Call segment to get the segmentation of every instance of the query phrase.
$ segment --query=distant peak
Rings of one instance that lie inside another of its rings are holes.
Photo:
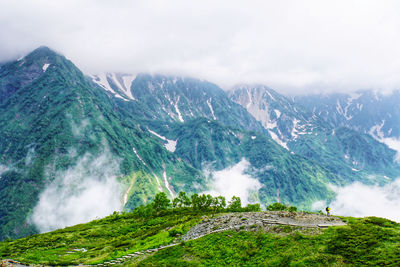
[[[37,58],[46,57],[51,57],[58,56],[59,54],[53,50],[46,46],[40,46],[27,55],[27,57]]]
[[[39,47],[34,50],[33,51],[33,52],[37,51],[50,52],[54,52],[53,50],[46,46],[41,46]]]

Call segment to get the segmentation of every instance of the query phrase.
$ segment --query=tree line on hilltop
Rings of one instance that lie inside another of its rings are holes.
[[[168,211],[187,210],[196,212],[205,212],[209,211],[214,212],[257,212],[261,211],[261,207],[260,203],[248,204],[242,208],[242,203],[240,197],[235,196],[227,203],[225,196],[220,196],[214,197],[209,194],[193,194],[189,196],[184,192],[182,191],[171,201],[165,192],[161,192],[156,194],[152,202],[146,205],[137,207],[133,212],[139,214],[137,215],[146,216],[151,215],[155,213]],[[288,211],[293,212],[297,211],[297,208],[293,206],[287,206],[281,203],[274,203],[265,207],[269,211]]]

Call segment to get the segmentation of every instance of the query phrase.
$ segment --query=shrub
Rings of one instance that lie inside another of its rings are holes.
[[[297,207],[293,206],[287,206],[281,203],[274,203],[272,204],[267,206],[267,210],[270,211],[284,211],[295,212],[297,211]]]
[[[261,211],[261,208],[259,203],[255,203],[257,204],[248,204],[245,208],[244,206],[243,211],[250,212],[256,212]]]
[[[172,229],[168,231],[168,235],[171,237],[174,237],[182,235],[184,233],[180,230],[176,229]]]
[[[290,206],[288,209],[289,212],[296,212],[297,211],[297,207],[293,206]]]
[[[276,202],[277,203],[272,204],[267,206],[267,210],[270,211],[283,211],[287,209],[287,208],[284,204]]]
[[[365,217],[365,222],[380,226],[385,227],[392,227],[396,225],[397,225],[397,223],[393,221],[384,218],[376,217],[367,217],[366,219]]]

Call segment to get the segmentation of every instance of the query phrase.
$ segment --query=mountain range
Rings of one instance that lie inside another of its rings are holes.
[[[248,189],[248,202],[259,201],[264,205],[278,201],[308,210],[316,200],[332,200],[336,195],[331,185],[342,186],[358,181],[368,184],[385,184],[400,176],[400,170],[398,153],[400,133],[400,91],[386,95],[364,90],[354,94],[339,94],[284,96],[263,85],[240,85],[226,92],[213,83],[192,78],[162,75],[109,73],[85,76],[70,60],[46,47],[40,47],[24,57],[0,66],[0,200],[0,240],[25,236],[74,224],[110,214],[115,210],[130,210],[151,200],[157,192],[164,191],[172,198],[180,191],[195,193],[212,191],[215,178],[213,174],[233,167],[244,162],[245,169],[237,175],[249,177],[256,185]],[[225,175],[222,180],[226,184],[233,183],[235,178]]]

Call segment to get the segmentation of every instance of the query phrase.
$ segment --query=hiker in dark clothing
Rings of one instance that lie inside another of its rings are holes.
[[[326,207],[326,210],[327,216],[330,216],[330,208],[328,207]]]

